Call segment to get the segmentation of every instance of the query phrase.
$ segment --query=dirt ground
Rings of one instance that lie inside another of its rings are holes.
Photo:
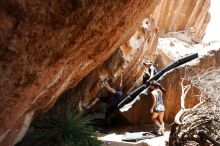
[[[150,132],[155,130],[155,127],[151,124],[147,125],[139,125],[135,126],[129,125],[131,126],[125,125],[126,126],[115,127],[104,134],[102,132],[98,138],[103,142],[102,146],[167,146],[168,144],[169,137],[170,131],[170,125],[166,125],[165,127],[165,129],[166,127],[164,136],[158,136],[154,138],[150,139],[148,139],[140,140],[136,142],[128,142],[122,141],[123,137],[124,137],[126,132]]]

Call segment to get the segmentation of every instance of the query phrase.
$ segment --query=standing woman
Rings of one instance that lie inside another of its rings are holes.
[[[165,93],[165,89],[157,82],[156,81],[152,81],[150,84],[149,88],[152,94],[153,98],[153,104],[150,110],[150,111],[152,114],[152,120],[157,127],[158,125],[159,130],[156,132],[160,135],[164,135],[164,129],[165,131],[164,122],[163,120],[165,108],[163,100],[162,93]]]

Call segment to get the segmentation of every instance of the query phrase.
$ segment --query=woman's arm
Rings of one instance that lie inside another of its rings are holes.
[[[153,110],[156,104],[156,98],[154,94],[152,92],[153,98],[153,102],[152,106],[150,110],[150,113],[153,113]]]
[[[159,83],[159,87],[158,85],[159,89],[163,92],[162,93],[166,94],[166,91],[164,87],[160,84]]]

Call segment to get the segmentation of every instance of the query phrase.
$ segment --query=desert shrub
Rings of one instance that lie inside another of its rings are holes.
[[[38,117],[31,125],[32,128],[23,140],[19,145],[24,146],[24,145],[41,146],[45,145],[46,146],[97,146],[101,145],[101,140],[100,142],[97,138],[97,134],[94,130],[89,124],[90,120],[90,118],[83,116],[78,112],[77,111],[75,107],[69,104],[65,105],[67,106],[60,106],[56,105],[54,108]]]

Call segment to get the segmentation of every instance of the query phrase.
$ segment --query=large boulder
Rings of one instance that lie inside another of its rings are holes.
[[[0,101],[0,145],[13,145],[19,141],[25,133],[32,119],[36,114],[47,110],[53,106],[57,99],[62,94],[72,96],[75,101],[83,104],[87,101],[92,99],[101,90],[98,81],[100,77],[115,77],[114,87],[118,85],[117,79],[122,70],[124,74],[124,84],[128,93],[139,84],[144,69],[141,62],[146,59],[155,60],[157,55],[155,52],[159,33],[157,26],[151,17],[144,19],[152,13],[160,27],[162,34],[171,31],[179,31],[187,29],[193,30],[198,37],[202,37],[208,21],[208,16],[209,0],[198,2],[192,1],[193,5],[189,7],[189,1],[161,1],[162,3],[155,9],[160,0],[149,1],[145,0],[100,1],[76,0],[51,1],[35,0],[9,0],[7,1],[0,1],[0,16],[1,20],[0,27]],[[189,19],[181,20],[186,13]],[[171,24],[163,24],[162,22],[171,22]],[[192,15],[187,14],[189,9],[192,13]],[[143,19],[142,27],[139,26]],[[161,9],[163,5],[167,9]],[[169,8],[169,13],[163,13],[168,10]],[[179,13],[174,13],[177,9]],[[167,21],[161,18],[167,18]]]
[[[1,19],[0,30],[0,69],[1,67],[0,86],[0,145],[5,146],[13,145],[22,138],[34,114],[38,111],[43,109],[46,110],[52,106],[56,101],[57,97],[68,88],[73,87],[94,69],[100,65],[112,55],[120,45],[124,42],[134,33],[140,22],[152,12],[159,0],[154,1],[144,0],[103,1],[73,0],[54,1],[34,0],[28,0],[16,1],[11,0],[7,1],[0,1],[0,15]]]

